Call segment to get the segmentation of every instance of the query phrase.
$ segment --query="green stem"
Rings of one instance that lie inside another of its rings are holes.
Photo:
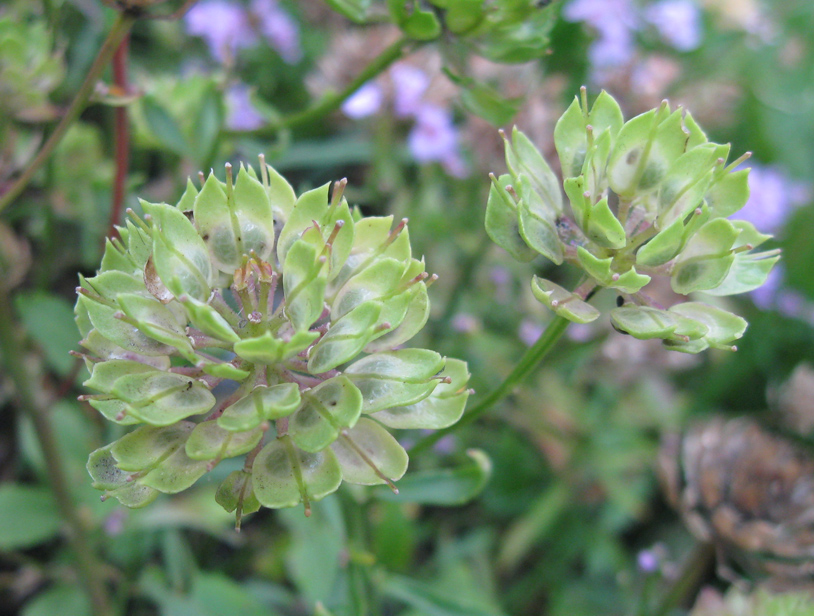
[[[557,315],[549,324],[539,339],[526,351],[512,371],[501,384],[461,418],[457,423],[453,425],[429,435],[417,443],[410,451],[411,456],[424,451],[428,449],[445,436],[474,421],[509,394],[537,367],[539,363],[555,345],[565,331],[570,321]]]
[[[279,131],[314,122],[326,116],[337,109],[363,85],[383,72],[390,66],[405,55],[411,44],[417,44],[404,36],[388,47],[358,74],[345,88],[338,92],[327,94],[319,101],[303,111],[283,116],[276,121],[257,129],[249,131],[226,131],[231,135],[245,135],[257,137],[272,137]]]
[[[100,49],[84,80],[67,111],[36,156],[12,185],[0,198],[0,213],[21,194],[35,174],[50,156],[69,128],[78,118],[94,91],[99,78],[105,68],[108,64],[123,38],[128,33],[134,22],[134,17],[124,13],[120,13]]]
[[[703,543],[697,545],[682,568],[681,573],[664,597],[661,603],[653,612],[653,616],[667,616],[673,608],[688,602],[695,594],[706,576],[715,557],[714,548],[710,543]]]
[[[67,537],[74,552],[78,572],[91,600],[95,616],[107,616],[114,613],[103,581],[104,576],[92,548],[85,525],[76,507],[69,487],[70,483],[65,473],[65,467],[49,417],[49,403],[40,390],[36,376],[30,373],[25,357],[25,353],[19,325],[15,321],[9,296],[0,292],[0,351],[6,372],[14,386],[16,398],[20,408],[30,416],[45,460],[47,474],[60,512],[68,527]]]

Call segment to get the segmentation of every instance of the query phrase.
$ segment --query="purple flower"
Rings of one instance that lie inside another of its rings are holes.
[[[637,556],[637,565],[640,570],[645,573],[654,573],[659,569],[660,563],[659,555],[653,550],[641,550]]]
[[[241,6],[222,0],[207,0],[194,5],[185,16],[186,28],[190,35],[203,37],[213,57],[222,62],[231,59],[239,48],[248,47],[255,42],[256,38],[246,14]]]
[[[530,320],[526,319],[522,321],[518,330],[518,335],[520,339],[525,345],[530,347],[539,339],[543,332],[543,328],[540,324]]]
[[[798,292],[786,289],[783,285],[783,269],[781,265],[776,265],[770,273],[765,283],[760,287],[752,291],[750,295],[755,305],[762,310],[776,310],[785,316],[806,321],[814,324],[814,305]]]
[[[430,79],[424,71],[408,64],[397,64],[391,68],[389,72],[394,87],[394,109],[398,117],[404,117],[416,115],[420,110],[422,99],[429,85]]]
[[[633,0],[574,0],[565,7],[563,14],[566,20],[585,22],[597,31],[598,39],[589,47],[589,58],[593,66],[598,69],[620,66],[628,63],[633,56],[635,49],[634,33],[638,28],[639,19]]]
[[[355,119],[360,119],[375,114],[380,110],[383,100],[383,92],[381,87],[375,82],[368,82],[362,86],[343,103],[341,109],[349,117]]]
[[[232,130],[253,130],[265,125],[265,118],[256,110],[251,101],[249,88],[243,84],[239,84],[231,87],[226,93],[226,100],[227,114],[226,124]]]
[[[702,36],[700,14],[699,7],[691,0],[662,0],[646,8],[644,15],[646,21],[655,26],[663,40],[678,50],[684,52],[694,50],[700,45]]]
[[[798,206],[807,202],[810,197],[810,189],[807,184],[790,179],[780,169],[758,165],[752,165],[748,179],[750,194],[746,205],[732,217],[750,222],[759,230],[770,233],[774,233],[780,230],[793,210]]]
[[[302,50],[300,46],[299,27],[292,17],[281,7],[276,0],[252,0],[251,11],[257,19],[259,30],[286,63],[294,64],[300,61],[302,57]]]
[[[480,321],[470,313],[460,312],[455,314],[451,321],[451,326],[453,330],[460,333],[469,334],[476,332],[480,326]]]
[[[420,163],[440,162],[449,174],[460,177],[466,174],[466,168],[461,158],[458,149],[458,134],[449,111],[436,105],[424,104],[416,111],[416,122],[408,136],[408,146],[415,160]]]

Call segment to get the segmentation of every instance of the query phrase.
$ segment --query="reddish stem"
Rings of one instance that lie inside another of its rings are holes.
[[[116,106],[114,111],[115,155],[116,167],[108,233],[109,237],[119,237],[115,227],[121,220],[126,188],[126,183],[129,167],[129,123],[127,105]],[[127,64],[129,52],[129,43],[130,37],[128,33],[123,39],[116,50],[112,60],[113,80],[120,96],[126,96],[129,92],[129,85],[127,71]]]

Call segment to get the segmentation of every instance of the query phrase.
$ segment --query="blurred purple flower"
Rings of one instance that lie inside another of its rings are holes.
[[[238,49],[249,47],[257,43],[258,38],[254,25],[285,62],[294,64],[299,61],[302,56],[299,39],[299,29],[292,17],[274,0],[253,0],[250,10],[238,3],[224,0],[206,0],[193,6],[184,17],[188,34],[203,37],[213,57],[223,63],[232,59]]]
[[[532,346],[539,338],[542,334],[544,329],[540,324],[525,318],[521,323],[518,331],[518,335],[521,341],[527,346]]]
[[[194,5],[186,14],[184,18],[187,30],[190,35],[203,37],[213,57],[220,61],[224,62],[233,57],[238,49],[252,45],[257,40],[251,26],[247,15],[242,6],[223,0],[206,0]]]
[[[341,109],[347,116],[353,119],[360,119],[377,113],[381,108],[383,100],[383,92],[381,87],[375,82],[368,82],[362,86],[343,103]]]
[[[595,70],[623,65],[632,59],[635,49],[634,33],[639,28],[639,18],[633,0],[574,0],[565,7],[563,14],[564,18],[572,22],[583,21],[597,31],[598,36],[589,49],[589,58]]]
[[[746,205],[732,217],[750,222],[760,231],[774,233],[780,230],[788,217],[796,207],[809,201],[811,194],[810,187],[805,183],[794,180],[788,177],[779,169],[772,167],[757,165],[753,165],[749,173],[749,186],[750,194]]]
[[[419,113],[423,96],[429,86],[430,80],[427,74],[420,69],[408,64],[397,64],[390,69],[389,73],[393,84],[394,94],[394,109],[397,117],[405,117],[415,115]]]
[[[251,11],[257,19],[259,30],[279,54],[284,61],[289,64],[294,64],[300,61],[302,57],[302,50],[300,46],[299,28],[296,22],[279,4],[276,0],[252,0]]]
[[[659,569],[660,561],[659,555],[653,550],[641,550],[637,556],[637,565],[640,571],[647,573],[654,573]]]
[[[814,303],[810,302],[800,293],[785,288],[783,284],[784,275],[782,266],[778,264],[773,268],[764,284],[750,293],[751,298],[756,306],[763,310],[775,310],[787,317],[800,319],[814,324]]]
[[[676,49],[684,52],[694,50],[700,45],[702,37],[700,9],[693,0],[662,0],[647,7],[644,13],[645,20],[655,26],[663,40]]]
[[[467,334],[478,331],[480,324],[478,318],[469,313],[461,312],[455,314],[451,321],[451,326],[454,331]]]
[[[420,106],[415,115],[416,122],[408,136],[408,146],[415,160],[420,163],[440,162],[447,172],[456,177],[462,177],[466,175],[467,169],[460,156],[458,148],[458,134],[449,111],[436,105],[426,103]]]
[[[261,114],[256,110],[251,101],[249,88],[243,84],[239,84],[231,87],[227,90],[225,100],[226,98],[227,116],[226,123],[229,129],[234,130],[253,130],[265,125],[265,120]]]

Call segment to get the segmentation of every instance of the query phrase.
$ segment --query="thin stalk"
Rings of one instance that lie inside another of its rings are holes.
[[[368,65],[341,91],[323,96],[321,100],[305,110],[280,117],[278,120],[260,128],[249,131],[226,131],[232,135],[246,135],[258,137],[272,137],[281,130],[289,129],[321,119],[337,109],[363,85],[383,72],[390,66],[405,55],[411,45],[417,44],[403,36],[388,47]]]
[[[31,417],[39,444],[43,452],[47,473],[60,512],[68,527],[67,537],[74,552],[79,576],[90,597],[94,615],[107,616],[113,613],[107,591],[104,585],[104,575],[93,550],[86,528],[76,507],[69,488],[70,484],[64,470],[64,465],[48,414],[48,402],[41,393],[35,377],[29,371],[24,357],[25,353],[19,327],[14,318],[9,297],[3,293],[0,297],[0,351],[6,372],[14,386],[15,394],[20,409]]]
[[[115,107],[114,116],[115,160],[116,166],[109,223],[107,235],[112,238],[117,236],[116,226],[121,220],[125,195],[127,178],[129,167],[129,126],[128,109],[125,104]],[[120,94],[125,95],[129,94],[129,85],[127,71],[127,64],[129,52],[129,31],[122,39],[112,59],[113,76],[114,84],[120,89]]]
[[[570,321],[557,315],[548,325],[541,337],[525,352],[512,371],[501,384],[461,418],[457,423],[427,436],[421,440],[410,450],[410,454],[414,455],[428,449],[445,436],[476,420],[488,410],[512,392],[538,365],[554,346],[565,331]]]
[[[653,616],[667,616],[673,608],[690,601],[697,592],[715,558],[714,547],[708,543],[697,544],[682,568],[680,574],[666,594],[660,604],[653,612]]]
[[[102,45],[84,81],[80,87],[67,111],[36,156],[12,185],[0,198],[0,212],[10,205],[23,191],[38,170],[50,156],[69,128],[78,118],[94,91],[99,78],[105,68],[108,64],[123,38],[129,31],[135,21],[134,17],[126,13],[120,13]]]

